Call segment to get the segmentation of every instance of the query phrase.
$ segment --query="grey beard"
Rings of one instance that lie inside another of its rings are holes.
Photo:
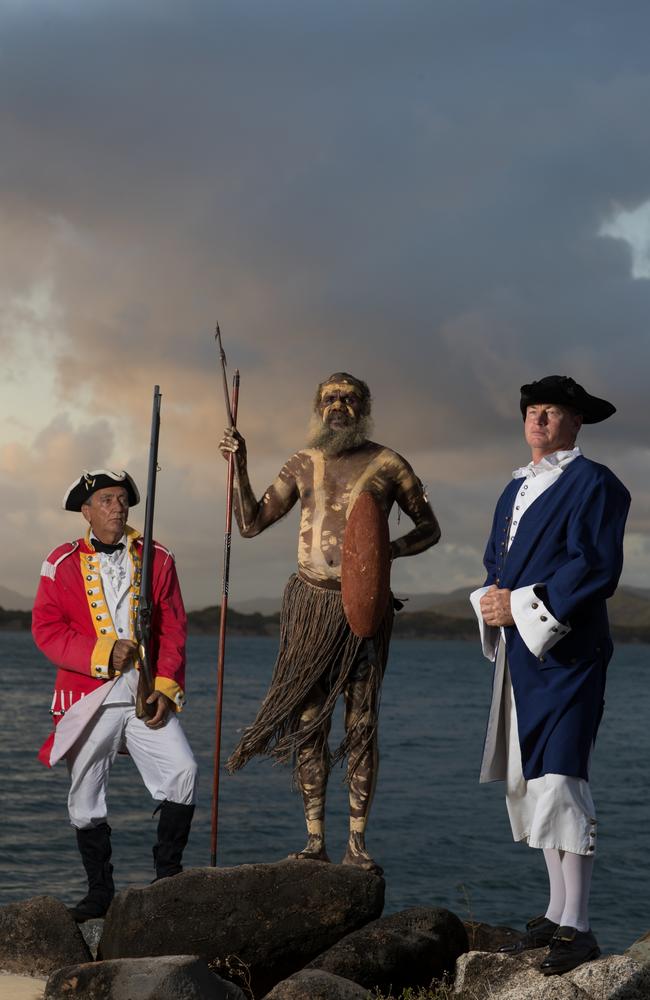
[[[318,415],[314,414],[310,420],[308,442],[308,447],[318,449],[327,457],[333,457],[358,447],[365,443],[368,439],[372,426],[371,418],[367,416],[362,417],[355,423],[339,429],[333,428],[324,423]]]

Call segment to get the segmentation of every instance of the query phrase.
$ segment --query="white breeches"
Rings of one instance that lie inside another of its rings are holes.
[[[145,785],[154,800],[188,804],[195,803],[198,769],[191,749],[177,717],[171,714],[163,728],[155,730],[149,729],[142,720],[136,718],[134,704],[110,704],[99,709],[92,722],[66,756],[71,783],[68,799],[68,808],[71,825],[80,829],[92,827],[104,822],[107,816],[106,797],[109,773],[119,751],[124,749],[128,750]]]
[[[523,775],[515,703],[508,670],[503,687],[503,701],[507,755],[506,802],[514,841],[525,841],[531,848],[550,848],[593,857],[596,847],[596,813],[589,785],[584,779],[560,774],[548,774],[527,781]]]

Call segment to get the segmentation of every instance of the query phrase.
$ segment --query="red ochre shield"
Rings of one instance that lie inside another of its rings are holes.
[[[376,634],[384,618],[390,595],[390,543],[387,516],[372,494],[368,492],[362,492],[354,504],[347,522],[342,545],[341,584],[343,609],[352,632],[360,638],[370,638]]]

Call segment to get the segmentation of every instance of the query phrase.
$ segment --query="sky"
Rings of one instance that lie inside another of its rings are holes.
[[[220,323],[230,370],[241,369],[239,428],[247,440],[251,479],[258,496],[305,438],[315,385],[333,371],[347,370],[367,380],[373,393],[374,439],[405,455],[425,484],[442,528],[442,542],[427,553],[396,563],[392,584],[399,593],[445,591],[481,583],[483,550],[495,501],[514,468],[528,461],[518,406],[520,384],[551,374],[567,374],[618,407],[614,418],[580,433],[582,451],[612,468],[632,492],[623,583],[647,587],[650,564],[650,508],[647,385],[650,364],[650,59],[648,2],[492,0],[299,0],[0,0],[0,485],[2,499],[0,584],[30,597],[36,589],[41,561],[53,546],[82,534],[81,516],[61,511],[62,494],[83,469],[127,468],[145,490],[153,385],[163,393],[155,535],[174,551],[187,605],[199,607],[220,602],[226,468],[216,449],[225,420],[215,323]],[[298,511],[262,536],[233,542],[230,602],[278,596],[296,563]],[[409,529],[392,516],[392,536]],[[143,505],[129,519],[140,528]]]

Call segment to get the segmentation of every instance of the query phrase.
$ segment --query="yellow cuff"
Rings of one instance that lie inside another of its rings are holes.
[[[109,664],[112,651],[116,639],[106,637],[97,639],[91,658],[90,671],[90,676],[101,679],[110,679],[111,675]]]
[[[155,676],[154,690],[162,692],[165,695],[174,703],[177,713],[182,710],[185,700],[184,692],[176,682],[168,678],[161,676]]]

